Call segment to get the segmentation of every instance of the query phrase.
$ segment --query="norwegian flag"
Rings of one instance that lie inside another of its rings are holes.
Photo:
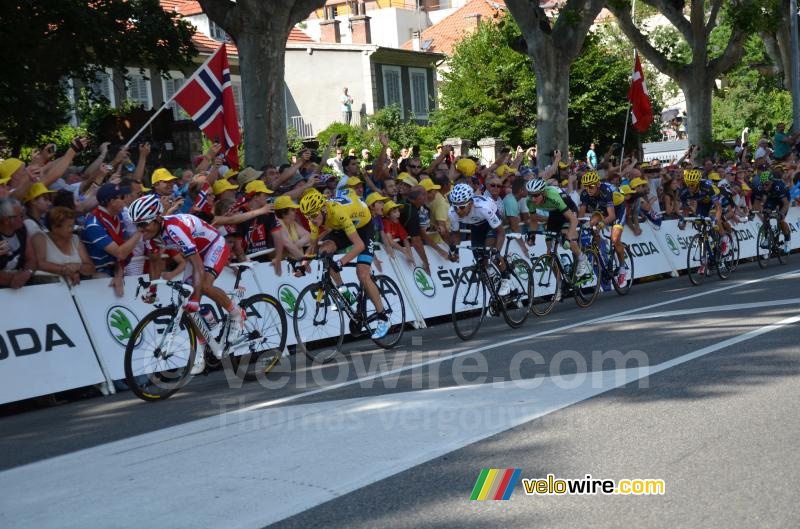
[[[635,53],[635,66],[628,94],[628,98],[632,106],[631,110],[632,124],[641,133],[645,133],[653,122],[653,112],[644,78],[644,75],[638,53]]]
[[[209,140],[218,141],[222,144],[227,164],[231,167],[238,169],[239,165],[237,146],[241,143],[241,139],[231,83],[229,65],[224,43],[191,77],[174,96],[174,100],[187,112]]]

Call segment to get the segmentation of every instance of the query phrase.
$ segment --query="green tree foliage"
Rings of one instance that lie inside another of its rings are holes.
[[[38,0],[34,2],[5,2],[0,10],[3,29],[5,55],[14,59],[5,62],[4,73],[0,81],[0,133],[6,137],[13,151],[18,152],[22,145],[35,142],[41,135],[63,124],[68,107],[65,91],[67,78],[90,82],[99,70],[105,67],[118,68],[138,65],[164,71],[187,65],[196,52],[190,40],[194,30],[188,22],[179,20],[177,14],[164,12],[157,0]]]
[[[712,114],[714,135],[716,140],[728,140],[740,137],[742,130],[747,126],[750,130],[751,138],[756,139],[763,133],[770,133],[778,122],[792,123],[792,108],[791,93],[782,87],[782,72],[775,72],[769,65],[770,61],[762,38],[758,35],[753,35],[745,42],[745,54],[740,64],[725,76],[723,89],[715,91]]]
[[[513,145],[530,146],[535,141],[536,101],[536,81],[528,56],[513,49],[512,44],[521,34],[513,18],[505,17],[496,23],[483,23],[476,32],[461,42],[449,62],[450,69],[441,88],[441,108],[434,113],[433,126],[441,137],[458,136],[475,141],[486,136],[499,137]],[[621,139],[628,105],[627,96],[632,65],[629,47],[614,46],[614,35],[601,31],[587,36],[583,48],[570,69],[569,134],[571,147],[581,152],[593,141],[601,145],[608,145]],[[661,111],[660,93],[650,89],[656,115]],[[651,139],[652,134],[642,139]]]

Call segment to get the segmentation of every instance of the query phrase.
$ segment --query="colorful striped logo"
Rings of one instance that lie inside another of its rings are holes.
[[[522,469],[482,469],[469,500],[508,500],[512,493],[520,475]]]

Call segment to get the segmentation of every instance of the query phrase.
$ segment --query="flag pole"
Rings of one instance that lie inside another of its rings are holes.
[[[625,123],[623,136],[622,147],[620,157],[620,168],[621,170],[624,159],[624,155],[625,145],[627,134],[628,123],[630,119],[630,115],[632,106],[632,102],[629,100]],[[636,0],[633,0],[632,5],[632,10],[631,15],[632,21],[635,17],[635,6]],[[635,67],[637,51],[634,47],[634,70],[635,72]],[[633,79],[633,76],[630,78]]]
[[[155,119],[175,98],[179,94],[181,90],[176,90],[170,98],[162,104],[162,105],[132,137],[128,140],[123,149],[128,149],[135,139],[144,132],[147,128]],[[211,60],[225,44],[224,42],[218,50],[211,54],[205,62],[196,69],[192,76],[185,80],[184,85],[185,86],[194,79],[199,71],[211,61]]]

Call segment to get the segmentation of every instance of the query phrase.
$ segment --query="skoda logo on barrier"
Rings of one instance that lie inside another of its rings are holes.
[[[672,237],[672,236],[668,234],[667,233],[665,237],[667,245],[671,251],[674,255],[680,255],[680,249],[677,243]]]
[[[296,310],[298,319],[302,319],[305,314],[305,304],[303,303],[298,304],[299,291],[291,285],[284,284],[279,287],[278,294],[279,299],[284,309],[288,315],[293,316]]]
[[[129,339],[132,335],[135,327],[139,321],[137,316],[128,308],[120,305],[115,305],[108,310],[106,318],[107,327],[109,332],[116,342],[120,344],[122,347],[126,347]],[[141,342],[141,335],[135,345],[138,346]]]
[[[433,281],[430,275],[426,273],[424,269],[420,267],[416,267],[413,272],[413,276],[415,284],[420,292],[425,296],[431,298],[435,296],[436,289]]]

